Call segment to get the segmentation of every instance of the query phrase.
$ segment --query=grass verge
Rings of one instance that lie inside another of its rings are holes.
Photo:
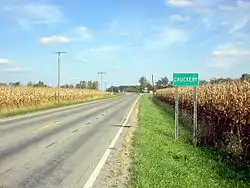
[[[45,110],[61,107],[66,106],[74,105],[88,102],[100,100],[109,98],[121,96],[121,94],[115,94],[113,95],[105,95],[101,97],[95,98],[90,98],[86,100],[74,101],[63,101],[59,103],[54,103],[46,104],[38,106],[34,106],[30,107],[16,109],[6,110],[6,111],[4,110],[0,111],[0,118],[8,117],[13,116],[26,114],[40,111]]]
[[[239,172],[232,166],[226,165],[219,159],[217,154],[211,150],[201,149],[190,144],[183,136],[177,141],[174,140],[174,118],[151,100],[148,95],[143,95],[141,99],[139,113],[139,127],[135,135],[133,145],[133,160],[131,181],[128,186],[129,187],[154,188],[152,187],[163,188],[167,187],[170,188],[240,188],[250,187],[250,181],[242,180]]]

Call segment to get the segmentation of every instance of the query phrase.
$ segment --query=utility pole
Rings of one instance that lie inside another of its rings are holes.
[[[107,72],[98,72],[98,75],[100,75],[101,83],[100,82],[101,86],[101,92],[102,90],[102,76],[107,74],[105,73]]]
[[[66,53],[68,52],[57,51],[59,52],[55,52],[56,55],[57,53],[57,73],[58,81],[57,79],[58,84],[57,82],[58,97],[57,95],[58,99],[58,104],[60,101],[60,58],[61,54]]]
[[[153,96],[155,93],[154,80],[154,75],[152,73],[152,82],[153,92]]]
[[[107,89],[107,81],[105,81],[105,92]]]

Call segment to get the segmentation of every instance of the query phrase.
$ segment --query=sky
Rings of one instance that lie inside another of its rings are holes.
[[[97,72],[106,72],[102,79],[109,85],[138,84],[139,76],[145,76],[150,80],[153,73],[155,80],[166,75],[171,81],[174,72],[198,72],[201,79],[209,79],[213,77],[238,77],[245,73],[250,72],[250,1],[246,0],[138,0],[76,0],[72,1],[60,0],[0,0],[0,82],[8,82],[19,81],[24,84],[30,81],[36,82],[41,80],[50,85],[57,85],[57,58],[56,51],[68,52],[61,55],[61,83],[74,84],[81,80],[101,80]]]

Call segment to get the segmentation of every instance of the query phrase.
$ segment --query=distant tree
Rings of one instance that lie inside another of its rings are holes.
[[[7,86],[9,84],[5,83],[1,83],[0,81],[0,87],[3,86]]]
[[[145,88],[148,83],[148,79],[147,81],[146,77],[140,77],[139,82],[141,86],[145,86]]]
[[[242,75],[240,79],[242,80],[240,81],[249,81],[250,83],[250,74],[245,73],[243,74]]]
[[[165,88],[169,86],[170,85],[169,80],[165,75],[164,77],[163,77],[156,82],[156,88],[159,89]]]
[[[69,88],[73,89],[75,87],[73,86],[75,85],[71,84],[70,83]]]
[[[99,82],[97,81],[93,81],[92,83],[92,87],[89,89],[93,89],[98,90],[99,88]]]
[[[150,89],[148,87],[152,88],[152,87],[150,83],[146,78],[147,77],[140,77],[139,81],[140,85],[140,91],[143,92],[145,88],[146,88]]]
[[[74,88],[74,85],[70,84],[63,84],[65,85],[61,85],[60,88]]]
[[[205,80],[200,80],[199,83],[201,85],[208,84],[209,82]]]
[[[29,87],[33,87],[35,85],[30,81],[29,81],[26,86]]]
[[[98,89],[99,85],[98,81],[88,81],[82,80],[84,81],[80,81],[80,82],[76,84],[75,88],[82,89]],[[70,86],[67,86],[71,88],[72,86],[68,85]]]
[[[80,81],[80,82],[76,84],[76,88],[81,89],[87,89],[88,85],[87,86],[87,81],[83,80],[84,81]]]
[[[20,82],[10,82],[9,85],[15,87],[21,86]]]
[[[37,87],[46,87],[46,86],[44,82],[40,80],[41,81],[39,81],[35,84],[32,86]]]
[[[136,93],[140,92],[140,87],[138,86],[128,86],[125,90],[125,92],[136,92]]]
[[[93,82],[92,81],[88,81],[87,83],[87,87],[88,89],[92,89],[93,87]]]
[[[80,83],[77,83],[75,87],[75,88],[80,89],[81,88]]]
[[[83,89],[87,89],[88,88],[88,84],[87,81],[83,80],[84,81],[80,81],[81,88]]]

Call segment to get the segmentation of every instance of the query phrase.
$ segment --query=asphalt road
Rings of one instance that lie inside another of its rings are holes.
[[[18,118],[0,120],[0,187],[7,188],[62,188],[83,188],[88,179],[104,153],[120,128],[133,104],[137,100],[138,94],[130,94],[122,97],[103,100],[90,103],[43,112]]]

